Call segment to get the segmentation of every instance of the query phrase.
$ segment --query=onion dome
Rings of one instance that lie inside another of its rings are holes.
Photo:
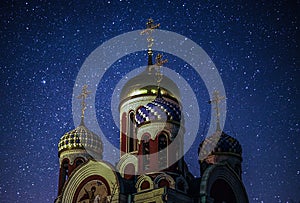
[[[147,69],[140,74],[135,77],[132,78],[127,82],[126,83],[122,89],[120,96],[120,100],[121,102],[127,99],[129,99],[141,96],[148,96],[157,95],[157,80],[155,76],[155,73],[151,73],[150,68],[151,70],[151,64]],[[168,98],[179,99],[180,95],[179,90],[177,86],[172,80],[165,76],[164,77],[160,84],[162,97],[163,96]]]
[[[234,155],[240,157],[241,157],[242,153],[242,148],[238,140],[228,135],[223,132],[217,131],[217,132],[205,139],[200,145],[200,157],[205,157],[208,155],[222,155],[220,154]]]
[[[88,129],[82,122],[79,126],[69,132],[65,133],[61,138],[59,142],[58,147],[59,154],[65,150],[84,149],[100,155],[102,158],[103,146],[102,142],[100,138],[100,137]]]
[[[154,121],[158,121],[160,120],[165,121],[169,121],[177,123],[180,123],[181,117],[181,110],[179,105],[175,103],[167,101],[162,97],[160,89],[158,89],[158,94],[155,100],[143,106],[139,107],[136,111],[136,113],[135,120],[138,126]]]

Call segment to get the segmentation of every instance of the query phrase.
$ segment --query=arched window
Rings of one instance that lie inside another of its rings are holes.
[[[149,182],[145,180],[141,185],[141,190],[149,189],[150,187],[150,183]]]
[[[135,173],[135,167],[133,163],[130,163],[126,165],[124,171],[124,178],[127,179],[132,179],[130,178],[134,177]]]
[[[163,179],[159,181],[158,186],[158,187],[162,188],[163,187],[169,187],[170,185],[169,181],[165,179]]]
[[[77,167],[84,163],[84,160],[81,158],[77,158],[75,162],[76,166]]]
[[[150,157],[150,143],[149,145],[150,140],[150,136],[148,135],[144,135],[142,139],[142,152],[144,156],[143,157],[143,169],[145,170],[149,169]]]
[[[127,139],[126,135],[127,131],[127,114],[125,112],[122,114],[121,127],[121,141],[120,145],[121,153],[122,154],[126,153]]]
[[[61,173],[62,177],[62,184],[63,186],[66,181],[67,181],[69,173],[68,166],[69,168],[69,160],[67,159],[63,161],[62,164],[62,175]]]
[[[128,136],[128,148],[127,152],[131,152],[136,150],[135,131],[135,122],[134,118],[135,116],[133,111],[132,110],[129,114],[129,126],[128,131],[129,129]]]
[[[166,149],[168,144],[167,135],[164,133],[163,133],[158,136],[158,146],[159,156],[158,161],[159,159],[159,165],[160,169],[163,169],[167,167],[167,153],[167,149]],[[165,148],[166,150],[164,150]]]

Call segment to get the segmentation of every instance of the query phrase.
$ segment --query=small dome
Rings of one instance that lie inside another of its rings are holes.
[[[90,150],[98,154],[102,157],[103,147],[102,141],[101,141],[100,137],[91,131],[86,128],[84,124],[81,123],[80,125],[73,130],[64,134],[61,138],[59,142],[58,147],[59,154],[63,151],[68,150],[79,149],[83,149]]]
[[[147,69],[140,74],[132,78],[127,82],[126,83],[122,89],[120,96],[120,100],[121,102],[126,99],[145,95],[156,95],[157,87],[157,79],[155,78],[155,74],[153,71],[152,73]],[[166,97],[170,97],[175,98],[179,100],[180,99],[180,95],[179,90],[177,86],[172,80],[165,76],[164,76],[160,84],[161,90],[161,94]]]
[[[180,107],[178,104],[171,102],[165,100],[160,93],[160,90],[158,90],[158,95],[155,100],[145,105],[140,107],[136,110],[136,114],[135,119],[137,123],[138,126],[148,122],[160,120],[165,121],[174,121],[179,123],[181,119],[181,112]]]
[[[242,148],[238,140],[228,135],[223,132],[222,131],[221,136],[218,131],[211,136],[207,137],[200,145],[200,157],[204,157],[204,155],[215,154],[215,155],[220,154],[230,154],[238,156],[242,156]]]

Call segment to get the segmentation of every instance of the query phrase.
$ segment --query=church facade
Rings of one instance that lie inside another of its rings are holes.
[[[242,148],[238,141],[217,128],[215,133],[200,143],[198,151],[201,177],[196,178],[190,173],[183,156],[183,139],[185,135],[184,120],[178,87],[172,80],[166,77],[162,79],[152,79],[159,74],[153,72],[153,66],[161,66],[163,61],[158,57],[155,64],[152,63],[152,50],[148,46],[148,67],[144,72],[128,81],[123,88],[120,97],[120,161],[115,165],[101,159],[105,148],[99,136],[88,129],[84,122],[85,99],[88,93],[85,85],[80,96],[82,100],[82,116],[80,125],[62,136],[58,145],[59,167],[59,174],[58,195],[54,203],[106,203],[110,202],[135,203],[158,203],[169,202],[176,203],[180,202],[187,203],[248,203],[248,197],[242,181]],[[151,29],[151,25],[147,24],[147,28]]]

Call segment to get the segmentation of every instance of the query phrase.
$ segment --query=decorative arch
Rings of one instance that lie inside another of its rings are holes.
[[[119,177],[115,171],[113,166],[106,162],[102,161],[89,160],[86,164],[84,164],[76,170],[72,174],[63,189],[62,194],[62,202],[69,202],[75,203],[79,197],[78,195],[83,188],[84,191],[84,186],[88,183],[88,192],[92,192],[92,186],[96,185],[101,186],[101,184],[105,185],[108,197],[108,199],[113,198],[112,202],[118,201],[120,191],[123,187],[119,178]],[[96,181],[100,181],[99,185],[97,185],[99,183]],[[97,189],[98,193],[100,191]]]
[[[133,163],[129,163],[125,166],[124,171],[124,178],[127,179],[132,179],[135,175],[136,174],[135,165]]]
[[[120,159],[120,160],[117,165],[117,169],[123,178],[124,178],[126,173],[126,169],[127,165],[132,164],[134,167],[134,172],[133,176],[138,170],[138,161],[137,157],[131,154],[127,153],[128,154],[124,154]]]
[[[223,163],[219,163],[210,166],[206,169],[201,180],[200,190],[200,194],[201,200],[205,202],[214,200],[218,194],[215,193],[221,191],[217,190],[220,187],[225,187],[227,190],[227,192],[231,193],[231,196],[229,197],[239,203],[247,203],[249,202],[245,188],[243,184],[238,176],[227,164]],[[221,202],[223,200],[216,199],[216,200]],[[220,192],[220,196],[222,197],[222,195]]]
[[[163,173],[159,174],[154,180],[155,188],[160,188],[166,186],[170,188],[175,189],[175,182],[173,178],[170,175]]]
[[[143,175],[139,177],[137,181],[135,186],[137,190],[137,192],[148,190],[154,189],[154,184],[151,178],[152,177],[150,177],[146,175]]]

